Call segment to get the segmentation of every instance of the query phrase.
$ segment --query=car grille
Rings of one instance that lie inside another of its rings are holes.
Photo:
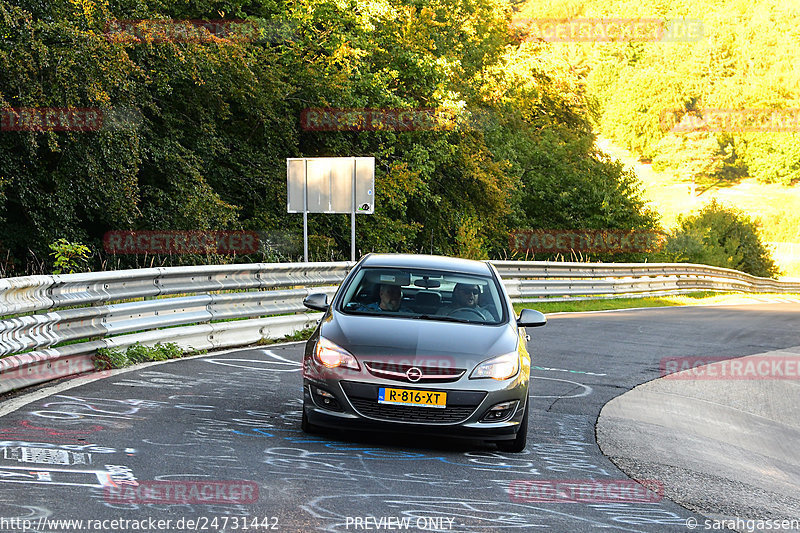
[[[381,420],[426,423],[438,423],[443,424],[460,422],[467,419],[475,409],[471,407],[449,407],[444,409],[406,406],[396,406],[380,404],[375,401],[353,398],[351,400],[355,409],[365,416]]]
[[[447,406],[443,408],[386,405],[377,403],[379,386],[370,384],[346,381],[340,381],[342,389],[356,411],[363,416],[379,420],[394,422],[405,422],[429,424],[454,424],[464,421],[472,415],[486,396],[486,392],[474,391],[458,391],[444,390],[448,393]]]
[[[365,366],[370,373],[380,378],[409,383],[445,383],[457,381],[465,374],[466,369],[422,366],[376,362],[364,362]],[[421,378],[415,381],[410,380],[407,375],[408,370],[412,368],[416,368],[420,370],[422,374]]]

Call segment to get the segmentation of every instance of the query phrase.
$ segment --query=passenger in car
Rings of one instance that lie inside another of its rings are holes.
[[[414,312],[409,308],[402,304],[402,290],[400,286],[387,284],[380,284],[379,295],[380,301],[371,303],[362,307],[365,310],[369,310],[391,312]]]

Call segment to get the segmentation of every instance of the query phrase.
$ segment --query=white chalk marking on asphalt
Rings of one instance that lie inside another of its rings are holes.
[[[565,369],[547,367],[535,366],[531,366],[531,368],[536,370],[551,371],[565,372],[572,373],[587,375],[602,376],[608,376],[604,373],[597,373],[585,371]]]
[[[301,365],[301,363],[299,362],[284,358],[270,350],[264,350],[264,353],[274,358],[287,363],[297,365]]]
[[[86,376],[76,377],[62,383],[40,389],[6,401],[0,404],[0,418],[16,411],[29,404],[76,387],[109,377],[153,366],[193,359],[223,355],[248,349],[248,347],[230,349],[210,354],[209,353],[161,361],[143,363],[129,367],[107,371],[99,372],[100,376],[93,378]],[[304,340],[286,343],[277,344],[273,346],[286,346],[305,342]]]
[[[546,380],[563,382],[568,383],[575,385],[584,389],[582,393],[567,396],[559,395],[529,395],[530,398],[558,398],[562,399],[571,398],[577,398],[587,396],[593,392],[593,390],[590,386],[573,381],[553,378],[536,377],[531,377],[531,380]]]
[[[206,362],[218,365],[246,369],[262,371],[264,370],[276,372],[292,372],[300,370],[300,363],[269,360],[245,359],[234,358],[232,359],[207,359]],[[273,365],[283,365],[290,366],[293,368],[285,369],[275,368]]]

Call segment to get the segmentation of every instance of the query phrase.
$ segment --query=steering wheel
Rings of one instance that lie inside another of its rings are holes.
[[[461,311],[471,313],[475,315],[481,320],[486,320],[486,318],[481,311],[475,308],[467,307],[463,307],[452,310],[448,314],[448,316],[453,316]],[[464,318],[469,318],[468,316]]]

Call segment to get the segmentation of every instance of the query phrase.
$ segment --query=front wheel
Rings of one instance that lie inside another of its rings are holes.
[[[529,410],[529,399],[524,410],[523,418],[516,435],[515,439],[511,440],[497,441],[497,446],[499,450],[503,452],[518,453],[524,451],[527,441]]]
[[[308,419],[304,404],[302,412],[301,425],[301,430],[306,433],[310,434],[319,433],[319,427],[310,423]]]

